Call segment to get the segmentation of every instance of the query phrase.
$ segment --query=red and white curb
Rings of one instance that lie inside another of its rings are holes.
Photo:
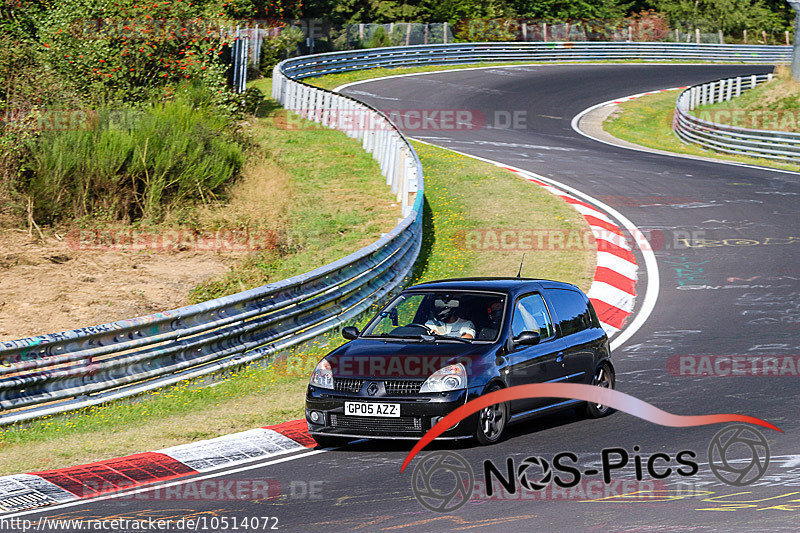
[[[593,233],[597,247],[596,266],[593,280],[587,295],[596,311],[603,328],[610,336],[619,331],[633,311],[638,267],[634,254],[620,227],[609,217],[595,207],[552,185],[542,181],[536,176],[526,171],[498,164],[500,168],[511,171],[540,186],[549,192],[559,197],[569,204],[583,216]]]
[[[0,477],[0,512],[11,513],[30,510],[51,505],[66,503],[222,469],[316,447],[316,443],[308,433],[306,422],[302,419],[159,450],[72,467],[24,474],[18,474]]]

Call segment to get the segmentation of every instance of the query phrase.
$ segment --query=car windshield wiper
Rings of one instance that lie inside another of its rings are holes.
[[[412,339],[421,342],[422,339],[418,336],[412,335],[396,335],[389,333],[384,332],[378,335],[369,335],[364,338],[381,338],[404,339]]]
[[[472,344],[472,339],[468,339],[463,337],[455,337],[447,335],[437,334],[439,333],[434,333],[430,335],[423,335],[422,338],[431,337],[436,340],[453,340],[458,341],[463,343]]]

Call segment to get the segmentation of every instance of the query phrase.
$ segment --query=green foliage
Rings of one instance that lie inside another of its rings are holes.
[[[689,29],[698,28],[702,31],[712,31],[720,29],[727,33],[737,33],[749,28],[770,30],[783,28],[785,24],[783,17],[777,12],[772,10],[761,0],[653,0],[656,9],[667,15],[673,27]]]
[[[633,5],[633,1],[607,0],[512,0],[511,4],[516,13],[524,17],[559,20],[578,19],[622,19]]]
[[[385,47],[392,46],[392,40],[386,30],[381,26],[376,29],[372,34],[367,41],[366,46],[368,48],[372,48]]]
[[[265,101],[265,95],[258,87],[251,86],[244,90],[242,108],[245,113],[251,114],[255,114],[259,108]]]
[[[347,24],[363,22],[378,23],[384,23],[421,20],[420,18],[424,12],[424,6],[429,2],[418,0],[399,1],[393,0],[336,0],[326,4],[327,11],[316,11],[320,8],[305,12],[307,16],[316,16],[329,17],[337,24]]]
[[[187,198],[203,198],[236,174],[243,161],[242,149],[230,135],[226,120],[206,108],[192,106],[181,98],[137,109],[128,106],[117,110],[106,108],[94,115],[88,114],[72,121],[68,130],[45,131],[36,140],[29,143],[31,176],[22,183],[23,193],[32,199],[35,218],[49,222],[64,217],[101,216],[114,219],[133,220],[143,218],[156,221],[166,208]]]
[[[263,75],[271,77],[273,67],[282,60],[296,54],[297,50],[297,45],[302,42],[304,37],[301,29],[295,26],[287,26],[282,30],[278,36],[264,40],[262,46],[262,50],[259,68]]]
[[[429,2],[426,10],[432,21],[447,21],[453,25],[463,24],[471,19],[491,19],[514,16],[516,12],[513,5],[503,0],[443,0],[439,2]]]
[[[61,78],[68,81],[86,97],[96,103],[146,101],[164,87],[192,80],[219,91],[224,89],[224,72],[227,67],[221,60],[230,36],[219,32],[228,16],[226,9],[236,10],[235,4],[204,0],[189,2],[174,0],[147,4],[129,0],[112,3],[105,0],[48,0],[47,11],[30,14],[36,26],[42,61],[56,70]]]
[[[454,34],[457,40],[469,42],[499,42],[512,41],[516,40],[521,30],[518,22],[513,19],[470,19],[472,20],[462,21],[454,26]]]

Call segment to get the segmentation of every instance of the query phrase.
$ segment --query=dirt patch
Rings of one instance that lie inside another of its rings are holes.
[[[0,340],[8,340],[61,331],[143,315],[187,305],[189,291],[199,283],[224,272],[244,254],[238,250],[221,252],[208,250],[166,251],[138,250],[85,250],[63,236],[61,242],[54,236],[47,236],[45,244],[37,237],[29,237],[27,231],[18,229],[1,229],[0,234]]]

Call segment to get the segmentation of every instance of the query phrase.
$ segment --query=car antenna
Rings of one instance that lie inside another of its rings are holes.
[[[521,274],[522,268],[524,262],[525,254],[523,253],[519,268],[518,273],[516,277],[519,278],[521,278]]]

